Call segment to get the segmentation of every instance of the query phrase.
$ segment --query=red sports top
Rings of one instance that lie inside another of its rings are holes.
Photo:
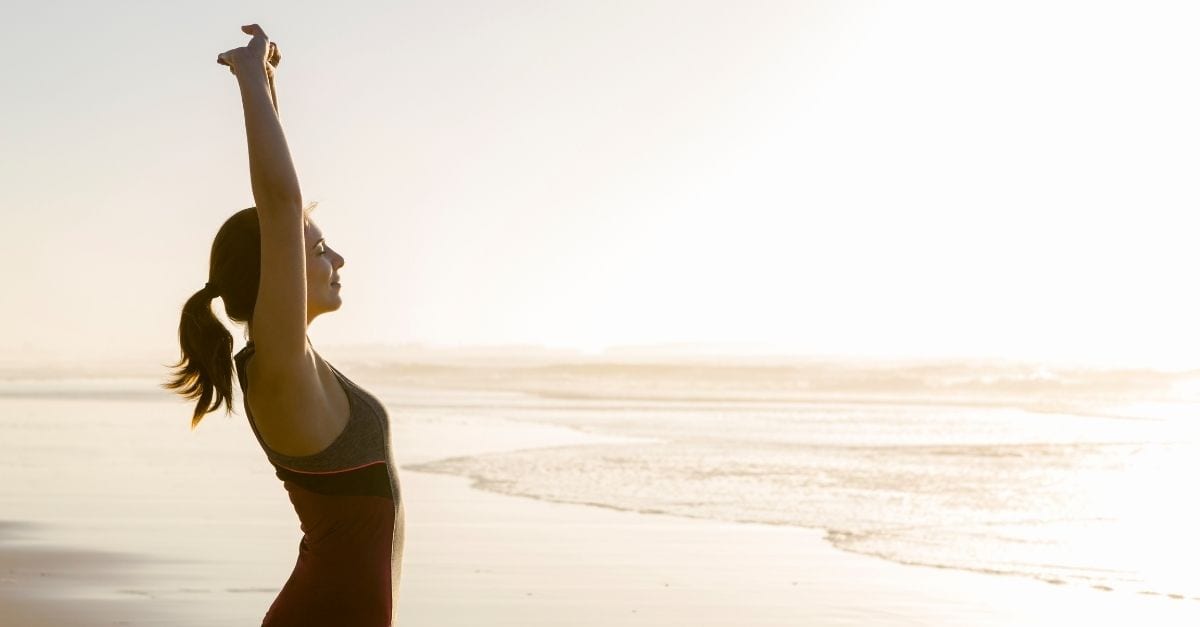
[[[327,448],[315,454],[297,457],[285,455],[269,448],[256,428],[246,396],[249,383],[245,364],[255,350],[251,341],[234,358],[247,416],[258,441],[283,484],[299,518],[302,535],[295,569],[264,617],[262,627],[336,626],[341,627],[389,627],[394,619],[394,590],[399,574],[403,543],[403,505],[390,445],[388,414],[379,400],[330,366],[348,397],[351,418],[343,431]]]

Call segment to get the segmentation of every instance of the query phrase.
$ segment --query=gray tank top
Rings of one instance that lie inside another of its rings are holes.
[[[392,468],[389,418],[384,406],[376,397],[354,383],[330,364],[332,370],[347,396],[350,408],[350,417],[346,426],[330,445],[323,450],[314,454],[302,456],[285,455],[270,448],[263,439],[256,426],[247,400],[248,381],[246,363],[253,354],[254,347],[252,341],[234,356],[238,378],[243,392],[243,402],[247,417],[256,437],[271,463],[277,467],[305,473],[329,473],[345,471],[381,462]]]

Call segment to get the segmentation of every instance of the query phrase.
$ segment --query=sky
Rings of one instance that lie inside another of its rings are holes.
[[[180,307],[205,282],[211,238],[229,214],[253,204],[236,80],[214,61],[218,52],[246,43],[240,24],[258,22],[283,50],[278,85],[281,115],[305,197],[330,245],[345,257],[341,310],[316,319],[309,332],[317,346],[418,343],[445,347],[514,344],[598,352],[629,345],[699,344],[772,354],[1030,359],[1200,368],[1196,175],[1200,170],[1200,7],[1188,2],[750,1],[437,2],[13,2],[0,26],[0,53],[7,60],[0,120],[0,210],[8,262],[0,318],[0,351],[7,361],[147,355],[174,360]]]

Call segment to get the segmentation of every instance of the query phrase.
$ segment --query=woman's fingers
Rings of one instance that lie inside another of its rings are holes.
[[[228,66],[231,73],[235,73],[233,65],[227,58],[228,53],[220,53],[217,58],[217,64]]]
[[[278,64],[281,57],[278,47],[274,42],[269,42],[265,33],[259,25],[255,24],[241,26],[241,30],[246,34],[251,35],[251,42],[246,46],[232,49],[218,55],[217,60],[218,64],[229,66],[231,73],[236,74],[237,65],[243,65],[263,63],[271,70]]]
[[[243,25],[241,29],[245,34],[251,35],[253,37],[260,37],[267,38],[267,36],[261,27],[257,24]]]
[[[218,64],[227,66],[232,74],[236,74],[236,72],[232,55],[238,49],[235,49],[218,54],[217,59]]]

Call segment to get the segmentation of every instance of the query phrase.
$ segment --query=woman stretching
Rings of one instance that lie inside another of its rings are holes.
[[[229,67],[238,82],[244,114],[254,206],[236,213],[221,226],[212,244],[207,284],[184,304],[179,330],[182,357],[165,386],[196,402],[191,425],[193,431],[204,416],[224,404],[228,415],[232,410],[232,376],[236,372],[250,426],[294,506],[303,533],[294,570],[261,623],[270,627],[315,626],[382,627],[393,624],[393,597],[403,546],[403,506],[390,446],[388,416],[380,401],[323,360],[307,337],[308,326],[316,316],[341,308],[339,275],[345,260],[328,246],[303,205],[301,191],[277,112],[274,78],[280,52],[257,24],[241,28],[251,38],[248,45],[218,55],[218,62]],[[233,338],[211,309],[212,298],[220,296],[230,320],[247,325],[247,344],[232,358]]]

